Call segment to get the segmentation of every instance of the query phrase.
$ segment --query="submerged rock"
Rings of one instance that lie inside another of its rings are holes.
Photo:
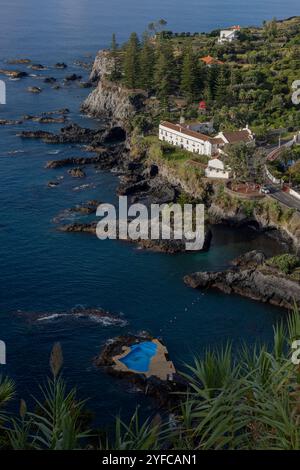
[[[47,69],[47,67],[46,67],[41,64],[32,64],[28,67],[31,69],[37,71],[42,71]]]
[[[10,77],[15,79],[25,77],[29,75],[25,72],[17,70],[12,70],[0,69],[0,74],[2,74]]]
[[[121,315],[117,315],[109,312],[103,309],[98,307],[94,308],[77,307],[68,311],[36,313],[18,311],[17,314],[21,317],[26,319],[31,322],[39,322],[62,321],[71,321],[76,319],[85,318],[100,324],[103,326],[126,326],[128,322]]]
[[[56,181],[49,181],[47,185],[49,188],[53,188],[58,186],[60,184]]]
[[[65,82],[70,82],[78,80],[81,80],[82,78],[82,76],[80,75],[78,75],[74,73],[70,75],[67,75],[64,79]]]
[[[66,119],[64,116],[55,118],[56,117],[45,116],[47,115],[39,116],[26,115],[22,117],[24,118],[22,119],[29,121],[38,122],[43,124],[56,123],[64,123]]]
[[[35,86],[31,87],[28,87],[27,90],[28,92],[38,94],[42,92],[42,88]]]
[[[96,232],[97,222],[84,223],[74,222],[76,223],[66,224],[58,227],[58,230],[62,232],[68,232],[87,233],[96,234]]]
[[[52,84],[56,82],[58,80],[54,77],[47,77],[42,81],[47,84]]]
[[[80,87],[83,88],[90,88],[94,85],[89,81],[80,81],[79,84]]]
[[[38,130],[39,131],[23,131],[18,135],[22,138],[27,139],[46,139],[52,135],[50,132]]]
[[[12,120],[0,119],[0,126],[3,125],[19,125],[23,123],[23,121],[21,120]]]
[[[26,58],[22,58],[18,59],[11,59],[6,62],[11,65],[24,64],[30,64],[31,62],[31,60]]]
[[[66,64],[63,62],[59,62],[55,64],[54,67],[58,69],[65,69],[67,68],[67,64]]]
[[[64,219],[68,219],[70,216],[70,214],[81,215],[86,216],[84,215],[89,215],[97,212],[97,208],[101,203],[100,201],[96,200],[90,200],[86,202],[65,210],[58,214],[53,220],[54,223],[59,223],[63,221]]]
[[[69,170],[68,169],[68,174],[74,178],[82,178],[86,176],[86,173],[79,167],[75,167],[77,168],[73,168]]]

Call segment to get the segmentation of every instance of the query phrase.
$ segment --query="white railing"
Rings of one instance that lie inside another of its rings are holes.
[[[271,181],[275,184],[281,184],[281,180],[272,175],[270,171],[269,170],[265,164],[265,171],[266,175],[270,181]]]
[[[296,191],[294,189],[290,188],[289,190],[289,194],[294,197],[300,200],[300,194]]]

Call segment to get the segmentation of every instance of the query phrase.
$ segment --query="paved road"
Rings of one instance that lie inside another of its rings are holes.
[[[273,183],[266,177],[266,186],[271,190],[270,196],[280,202],[291,208],[295,209],[300,212],[300,200],[281,190],[280,186]],[[285,147],[290,147],[293,143],[293,139],[291,140],[282,142],[282,146],[279,148],[277,147],[273,148],[269,148],[270,151],[267,155],[266,160],[273,160],[277,158],[278,154]]]
[[[298,200],[294,197],[272,185],[273,186],[269,189],[271,190],[270,196],[274,199],[275,199],[291,208],[295,209],[300,212],[300,200]]]

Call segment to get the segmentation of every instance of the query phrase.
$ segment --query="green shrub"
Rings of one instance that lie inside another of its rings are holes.
[[[287,253],[285,254],[279,255],[271,258],[267,260],[267,264],[278,269],[282,272],[286,274],[290,274],[294,269],[300,266],[300,260],[297,256]]]

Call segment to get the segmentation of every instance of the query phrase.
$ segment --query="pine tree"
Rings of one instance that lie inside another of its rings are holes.
[[[181,92],[188,100],[192,101],[196,96],[199,89],[199,70],[197,66],[197,60],[193,53],[192,48],[189,46],[185,51],[183,60],[181,76],[181,81],[180,88]]]
[[[154,83],[154,66],[155,58],[154,49],[152,44],[150,40],[149,34],[145,31],[143,38],[140,56],[140,86],[145,89],[148,90],[152,88]]]
[[[114,32],[112,35],[111,48],[111,50],[112,54],[116,54],[118,47],[116,40],[116,35]]]
[[[130,88],[134,88],[138,86],[139,80],[140,62],[139,64],[140,56],[140,45],[138,37],[136,33],[132,33],[128,42],[125,47],[124,68],[124,81],[126,85]]]
[[[168,40],[161,40],[158,48],[157,57],[155,68],[155,86],[156,92],[161,101],[167,103],[169,94],[173,91],[174,69],[174,59],[173,50]]]
[[[114,32],[112,36],[111,47],[111,56],[113,60],[113,66],[110,78],[113,81],[119,80],[121,78],[121,74],[119,61],[118,54],[118,46],[115,33]]]
[[[226,103],[228,97],[227,94],[228,81],[225,67],[221,67],[217,76],[215,90],[215,99],[219,105],[222,105]]]
[[[204,94],[207,101],[211,103],[215,98],[215,93],[216,83],[218,72],[218,66],[212,66],[206,69],[205,90]]]

